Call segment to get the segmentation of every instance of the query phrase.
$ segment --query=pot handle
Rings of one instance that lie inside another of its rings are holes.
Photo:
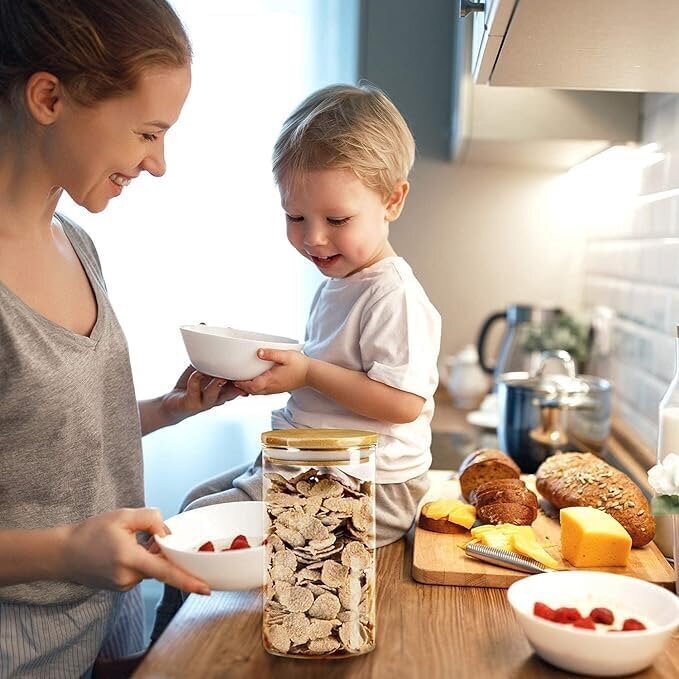
[[[543,374],[547,360],[552,359],[560,360],[563,364],[567,372],[568,378],[575,378],[576,375],[575,364],[569,352],[562,350],[548,350],[550,351],[545,351],[540,354],[540,362],[535,375],[540,378]]]

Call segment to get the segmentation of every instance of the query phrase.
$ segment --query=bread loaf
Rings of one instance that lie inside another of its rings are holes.
[[[655,535],[656,525],[647,500],[636,484],[622,472],[609,465],[591,453],[562,453],[548,458],[538,469],[536,475],[536,485],[538,492],[558,509],[576,506],[586,506],[598,508],[609,514],[619,522],[631,536],[633,547],[642,547],[651,541]]]
[[[481,449],[467,456],[460,467],[459,478],[462,495],[468,502],[472,492],[482,484],[488,481],[509,478],[519,479],[520,469],[511,458],[499,450],[487,449]]]
[[[485,492],[491,489],[496,490],[504,489],[513,490],[524,488],[525,484],[520,478],[508,478],[504,479],[495,479],[483,483],[469,493],[472,504],[476,504],[476,499],[481,491]]]
[[[538,503],[537,496],[524,485],[523,481],[517,480],[513,485],[507,484],[505,479],[500,481],[491,481],[481,485],[473,494],[473,503],[476,505],[477,509],[485,505],[495,503],[517,503],[534,509],[537,517]]]
[[[486,482],[482,484],[471,493],[473,503],[477,509],[477,517],[481,522],[494,524],[501,523],[511,523],[515,525],[530,525],[537,518],[538,510],[537,496],[527,488],[524,482],[519,479],[501,479]]]
[[[528,507],[522,504],[510,502],[503,502],[499,503],[493,503],[485,505],[477,509],[477,517],[482,523],[495,525],[507,523],[517,525],[526,526],[531,525],[537,517],[537,508]]]
[[[468,532],[466,528],[458,524],[449,521],[446,517],[438,519],[434,519],[425,515],[424,513],[420,513],[418,520],[418,526],[423,529],[434,532],[450,534],[460,534]]]

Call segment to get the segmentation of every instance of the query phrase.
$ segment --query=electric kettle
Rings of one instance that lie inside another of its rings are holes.
[[[510,306],[504,311],[493,313],[482,324],[477,341],[477,349],[481,366],[488,374],[492,375],[495,383],[503,373],[525,371],[530,373],[532,352],[524,348],[531,327],[545,327],[557,320],[562,311],[558,308],[541,308],[528,305],[515,304]],[[496,361],[494,365],[489,362],[487,342],[491,328],[499,321],[504,321],[506,325],[505,331],[501,341]]]

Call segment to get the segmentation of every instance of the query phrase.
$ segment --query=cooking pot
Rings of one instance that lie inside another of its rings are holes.
[[[542,462],[552,454],[569,450],[584,450],[600,454],[610,431],[612,390],[611,383],[599,377],[586,375],[575,375],[575,365],[568,352],[559,350],[541,353],[538,370],[533,374],[526,372],[512,372],[501,375],[498,384],[498,437],[500,448],[514,459],[524,473],[534,473]],[[545,366],[552,358],[562,362],[565,374],[545,374]]]

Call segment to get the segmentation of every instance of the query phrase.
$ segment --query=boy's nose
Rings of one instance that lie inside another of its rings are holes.
[[[321,225],[312,223],[307,221],[304,233],[304,244],[310,246],[316,246],[325,244],[327,241],[327,236],[325,228]]]

